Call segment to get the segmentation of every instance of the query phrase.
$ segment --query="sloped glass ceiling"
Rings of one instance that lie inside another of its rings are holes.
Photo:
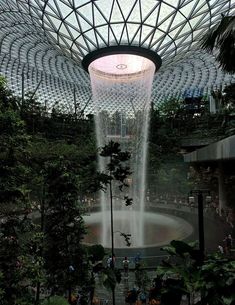
[[[93,111],[89,76],[82,68],[81,62],[86,55],[95,50],[105,47],[119,45],[129,45],[143,47],[158,53],[162,59],[162,66],[155,76],[152,97],[154,103],[163,102],[173,96],[182,97],[187,92],[192,95],[207,95],[211,89],[226,85],[234,81],[234,76],[223,73],[218,66],[213,56],[202,51],[198,45],[201,36],[221,19],[221,14],[228,15],[234,14],[235,6],[235,0],[100,0],[0,0],[0,73],[8,78],[9,85],[17,94],[21,94],[22,86],[28,91],[33,91],[38,87],[37,94],[42,100],[50,105],[56,102],[71,112],[73,108],[74,99],[87,114]]]

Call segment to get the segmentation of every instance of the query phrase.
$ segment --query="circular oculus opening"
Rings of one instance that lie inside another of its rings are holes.
[[[155,52],[151,50],[134,46],[128,46],[113,46],[99,49],[92,52],[86,55],[83,60],[82,63],[83,68],[88,72],[88,68],[92,65],[93,70],[109,74],[137,74],[147,69],[149,65],[154,65],[155,71],[159,69],[162,63],[161,57]]]
[[[108,55],[98,58],[91,62],[88,68],[89,72],[93,71],[92,72],[98,75],[109,76],[118,76],[123,77],[128,76],[136,76],[151,70],[154,72],[155,67],[153,62],[147,58],[138,55],[132,54],[111,54],[113,55]]]

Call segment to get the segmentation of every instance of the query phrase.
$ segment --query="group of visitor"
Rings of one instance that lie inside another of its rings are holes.
[[[182,294],[175,290],[173,294],[171,293],[166,293],[162,294],[162,289],[166,285],[172,284],[173,286],[177,283],[174,282],[179,280],[169,278],[164,281],[158,277],[153,280],[153,282],[152,287],[148,290],[137,290],[135,287],[127,292],[125,299],[126,304],[133,305],[142,305],[146,304],[150,305],[169,304],[173,304],[176,300],[176,304],[181,298]],[[171,283],[167,282],[171,280]]]
[[[131,261],[127,258],[129,257],[125,256],[122,262],[122,266],[124,271],[124,276],[128,276],[129,268]],[[141,265],[141,261],[142,259],[140,253],[137,253],[135,257],[133,258],[134,266],[135,266],[134,269],[137,270],[139,269]],[[114,268],[116,263],[116,258],[114,254],[112,259],[112,257],[110,254],[109,256],[106,263],[107,264],[107,268]]]

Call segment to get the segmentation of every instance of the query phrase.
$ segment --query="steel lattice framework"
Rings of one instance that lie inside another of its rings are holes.
[[[155,102],[162,102],[174,96],[181,97],[186,93],[193,95],[206,95],[210,90],[230,83],[234,81],[234,76],[223,73],[218,66],[213,56],[200,50],[199,43],[201,36],[221,19],[221,14],[230,15],[234,13],[235,7],[235,0],[92,0],[0,0],[0,73],[8,78],[9,86],[18,94],[22,94],[22,83],[26,91],[33,91],[38,87],[37,94],[43,101],[47,100],[52,104],[56,101],[71,111],[75,100],[83,110],[86,106],[86,112],[92,112],[91,93],[89,77],[82,67],[81,62],[86,55],[95,50],[105,47],[121,45],[128,45],[146,48],[156,52],[160,55],[163,61],[162,66],[155,77],[152,98]]]

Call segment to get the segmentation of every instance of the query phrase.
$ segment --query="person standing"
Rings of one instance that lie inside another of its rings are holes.
[[[222,246],[220,245],[218,245],[218,250],[220,254],[224,254],[224,250]]]
[[[115,264],[116,258],[114,253],[113,258],[110,254],[107,260],[107,267],[109,268],[113,268],[111,269],[115,268]]]
[[[112,267],[112,262],[113,264],[112,260],[112,256],[110,254],[107,260],[107,267],[110,268]]]
[[[145,290],[141,291],[139,295],[139,299],[141,302],[141,304],[144,304],[142,305],[146,304],[147,299],[147,295],[145,291],[143,291]]]
[[[124,277],[128,278],[129,268],[129,261],[127,257],[125,256],[124,260],[123,261],[124,276]]]
[[[232,242],[232,238],[231,234],[229,234],[225,237],[224,242],[225,242],[226,254],[231,254]]]
[[[140,267],[141,260],[140,253],[137,253],[137,254],[134,259],[135,264],[135,268],[137,271]]]

